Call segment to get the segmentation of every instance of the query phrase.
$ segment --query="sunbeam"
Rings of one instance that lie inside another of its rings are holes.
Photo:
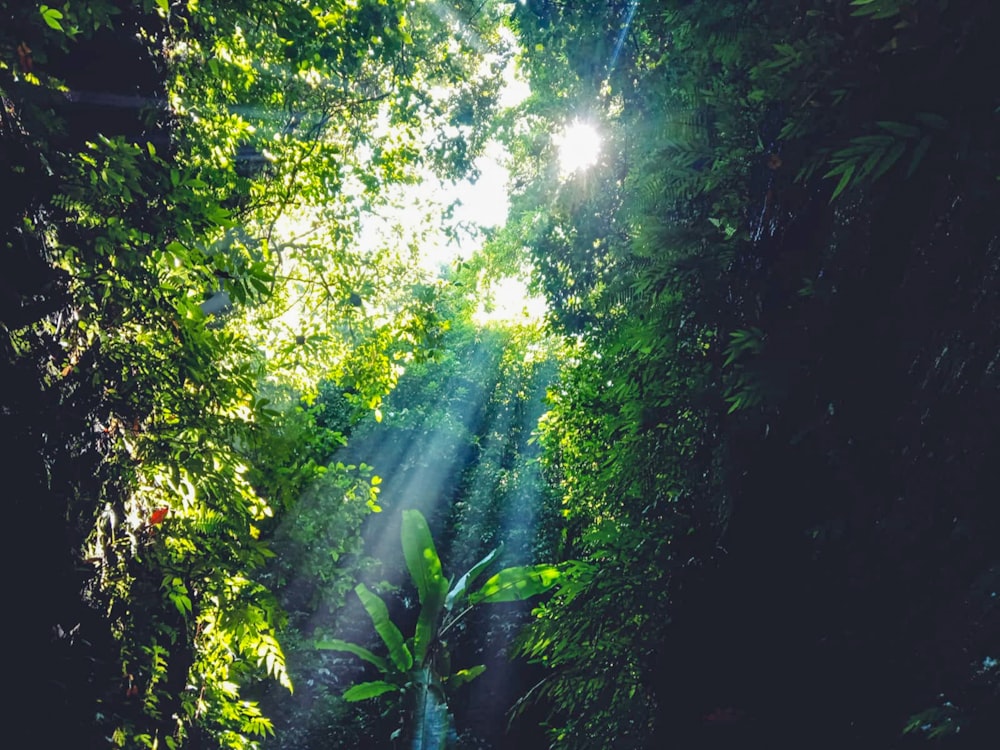
[[[639,2],[639,0],[631,0],[626,16],[625,21],[618,35],[613,52],[608,65],[608,76],[610,76],[616,64],[629,29],[633,21]]]
[[[508,410],[503,421],[494,432],[497,450],[506,451],[514,450],[520,459],[504,475],[493,492],[505,498],[493,520],[517,562],[530,562],[536,551],[545,541],[540,539],[543,509],[543,479],[537,464],[533,461],[534,451],[529,442],[546,407],[544,397],[552,374],[543,367],[532,372],[526,380],[517,383],[516,388],[527,395],[516,410]],[[532,667],[511,660],[508,655],[518,629],[510,625],[523,623],[533,605],[527,602],[512,603],[503,614],[484,615],[478,623],[495,653],[488,661],[489,681],[471,684],[462,702],[468,715],[474,717],[477,724],[487,728],[488,736],[502,736],[507,730],[511,718],[508,712],[518,699]],[[482,545],[482,541],[474,538],[456,538],[455,545],[461,547]]]
[[[296,514],[306,512],[316,523],[307,543],[311,566],[288,567],[283,597],[299,613],[294,627],[307,638],[335,638],[357,643],[372,643],[371,622],[351,589],[358,580],[385,598],[391,617],[405,635],[413,631],[417,609],[400,546],[402,511],[416,508],[427,518],[447,577],[467,569],[493,549],[502,545],[501,566],[536,564],[543,485],[537,465],[530,461],[539,449],[529,442],[545,406],[544,396],[552,371],[533,348],[502,328],[469,329],[455,333],[454,356],[438,364],[411,368],[383,404],[383,421],[359,426],[347,445],[330,457],[330,472],[344,466],[369,466],[382,478],[380,500],[383,512],[365,517],[360,529],[364,549],[335,561],[326,560],[327,584],[311,580],[328,540],[340,540],[348,532],[338,526],[345,500],[327,485],[326,495],[308,491],[284,523],[294,523]],[[508,663],[512,639],[531,606],[526,603],[511,603],[469,616],[449,638],[448,648],[464,667],[486,662],[488,675],[463,688],[455,714],[504,733],[508,710],[517,699],[525,665]],[[322,662],[328,675],[304,674],[303,679],[323,682],[335,695],[366,676],[365,667],[351,657],[326,653]]]

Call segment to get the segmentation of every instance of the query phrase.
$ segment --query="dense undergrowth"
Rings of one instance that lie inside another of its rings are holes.
[[[361,519],[377,505],[377,479],[369,466],[326,466],[326,459],[361,415],[376,409],[406,363],[429,355],[444,324],[437,316],[438,285],[415,265],[413,238],[401,232],[359,248],[360,216],[386,206],[392,186],[411,182],[424,167],[455,178],[467,171],[479,148],[477,118],[465,118],[448,138],[427,145],[423,137],[455,119],[459,98],[474,99],[485,117],[495,99],[496,85],[477,64],[486,49],[504,52],[489,23],[472,39],[453,41],[425,11],[375,3],[322,9],[305,4],[108,2],[52,7],[20,2],[3,4],[2,116],[5,176],[13,190],[4,207],[3,349],[4,353],[3,454],[17,487],[11,492],[12,527],[27,530],[38,544],[12,554],[11,566],[26,565],[11,594],[24,608],[15,628],[16,672],[25,678],[18,710],[44,695],[54,721],[20,729],[42,743],[129,747],[198,746],[251,747],[272,731],[270,721],[244,693],[266,678],[292,689],[277,633],[287,617],[260,579],[274,526],[307,487],[337,501],[338,536],[326,539],[331,553],[354,546]],[[323,380],[344,400],[336,419],[310,406]]]
[[[568,537],[564,555],[586,559],[600,569],[591,582],[556,596],[528,632],[521,650],[552,669],[539,691],[549,696],[557,747],[845,746],[893,747],[933,740],[980,748],[996,737],[998,627],[995,482],[997,225],[990,208],[997,198],[997,88],[981,74],[993,65],[994,5],[974,2],[641,4],[625,32],[630,5],[588,9],[561,3],[532,4],[520,15],[538,117],[560,107],[594,119],[608,136],[600,167],[563,186],[553,200],[525,190],[523,208],[535,229],[531,245],[556,326],[579,338],[574,362],[565,367],[542,427],[546,469],[563,490]]]

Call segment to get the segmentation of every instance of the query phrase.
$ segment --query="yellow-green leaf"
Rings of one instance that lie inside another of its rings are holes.
[[[561,576],[560,569],[553,565],[541,564],[542,565],[512,567],[501,571],[486,581],[482,588],[468,597],[471,603],[493,603],[524,600],[545,592],[558,583]]]

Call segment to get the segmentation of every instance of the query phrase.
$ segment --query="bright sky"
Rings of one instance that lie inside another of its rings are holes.
[[[466,180],[450,185],[443,185],[431,176],[421,184],[404,187],[395,202],[399,208],[383,213],[386,223],[374,222],[368,224],[367,231],[377,235],[386,232],[394,222],[411,231],[425,218],[429,206],[442,211],[455,202],[453,217],[456,223],[470,227],[471,232],[460,232],[458,243],[448,241],[431,227],[419,243],[422,265],[431,273],[437,273],[443,265],[449,265],[460,257],[468,258],[482,246],[482,236],[475,228],[501,227],[506,221],[509,209],[508,188],[509,173],[504,164],[507,154],[501,143],[491,142],[476,162],[478,177],[474,180]],[[528,297],[524,283],[517,279],[508,278],[492,286],[493,305],[490,313],[482,309],[476,315],[477,322],[504,320],[516,321],[539,320],[545,313],[544,299]],[[515,106],[531,93],[528,84],[518,77],[512,61],[504,71],[505,86],[499,99],[502,107]]]
[[[475,162],[480,176],[474,181],[463,181],[443,190],[446,204],[458,199],[462,203],[455,211],[456,219],[483,227],[500,227],[506,222],[509,205],[507,184],[510,175],[505,167],[506,152],[500,144],[493,142],[488,144],[483,155]],[[503,73],[504,85],[500,94],[499,105],[503,108],[516,106],[530,95],[530,86],[517,73],[515,64],[512,59],[506,66]],[[427,257],[428,267],[435,270],[443,263],[449,263],[460,255],[468,256],[477,249],[478,241],[471,237],[468,243],[460,246],[430,248]]]
[[[489,145],[484,155],[476,162],[480,175],[475,182],[460,182],[446,191],[450,198],[459,199],[461,203],[454,213],[457,220],[486,228],[502,226],[506,221],[509,208],[508,188],[508,171],[503,165],[505,153],[500,145],[494,143]],[[492,285],[493,305],[489,312],[482,306],[473,318],[482,325],[491,321],[527,322],[541,320],[547,306],[542,298],[529,296],[524,283],[516,278],[508,278]],[[458,244],[434,248],[427,255],[427,262],[434,268],[454,260],[459,256],[468,257],[480,247],[481,239],[471,236]]]
[[[506,222],[509,209],[507,155],[501,144],[492,141],[476,162],[479,177],[445,186],[430,175],[422,184],[402,187],[394,202],[398,208],[384,213],[385,222],[371,221],[365,230],[372,233],[371,241],[378,242],[375,236],[391,232],[393,224],[398,224],[407,234],[416,232],[427,219],[455,203],[453,217],[456,224],[469,227],[471,231],[460,231],[458,242],[449,242],[434,225],[423,224],[424,234],[418,242],[422,264],[427,271],[434,274],[460,257],[468,258],[481,247],[482,237],[476,228],[500,227]],[[489,313],[482,307],[476,316],[478,322],[498,321],[525,322],[540,320],[545,311],[544,299],[529,297],[523,281],[509,277],[492,286],[493,305]],[[558,148],[562,175],[565,179],[596,164],[600,151],[600,135],[592,125],[575,119],[553,138]],[[501,107],[515,106],[530,94],[530,86],[517,75],[514,62],[510,61],[503,72],[504,84],[500,99]]]

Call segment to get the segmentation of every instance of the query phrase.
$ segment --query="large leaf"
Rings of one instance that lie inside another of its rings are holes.
[[[413,658],[416,664],[424,664],[431,643],[435,637],[439,619],[448,592],[448,583],[443,576],[440,559],[436,551],[426,520],[418,510],[403,510],[401,537],[404,556],[409,572],[417,589],[421,607],[414,635]]]
[[[560,569],[552,565],[543,564],[532,566],[519,566],[505,569],[488,579],[481,589],[468,597],[471,604],[486,603],[494,603],[524,600],[548,590],[558,583],[561,576]]]
[[[502,547],[497,547],[474,566],[457,581],[448,594],[445,601],[445,610],[450,612],[454,607],[456,602],[460,601],[465,595],[468,588],[478,577],[497,557],[500,553]]]
[[[399,690],[399,686],[385,681],[371,681],[356,684],[341,694],[345,701],[352,702],[356,702],[376,697],[385,693]]]
[[[402,512],[401,539],[405,560],[412,579],[417,589],[420,603],[424,604],[428,596],[440,589],[440,582],[444,580],[440,559],[438,555],[426,520],[419,510],[409,509]]]
[[[368,613],[377,632],[387,647],[392,664],[401,672],[408,672],[413,667],[413,657],[400,630],[391,620],[386,606],[382,599],[370,591],[362,582],[356,586],[355,590],[364,607]]]
[[[413,648],[413,657],[416,664],[421,665],[425,662],[429,647],[436,637],[440,618],[447,592],[447,582],[442,578],[438,590],[430,591],[419,613],[414,635]]]
[[[315,645],[317,649],[326,650],[341,651],[351,653],[374,665],[384,674],[388,674],[392,671],[387,661],[364,647],[338,639],[318,640]]]

